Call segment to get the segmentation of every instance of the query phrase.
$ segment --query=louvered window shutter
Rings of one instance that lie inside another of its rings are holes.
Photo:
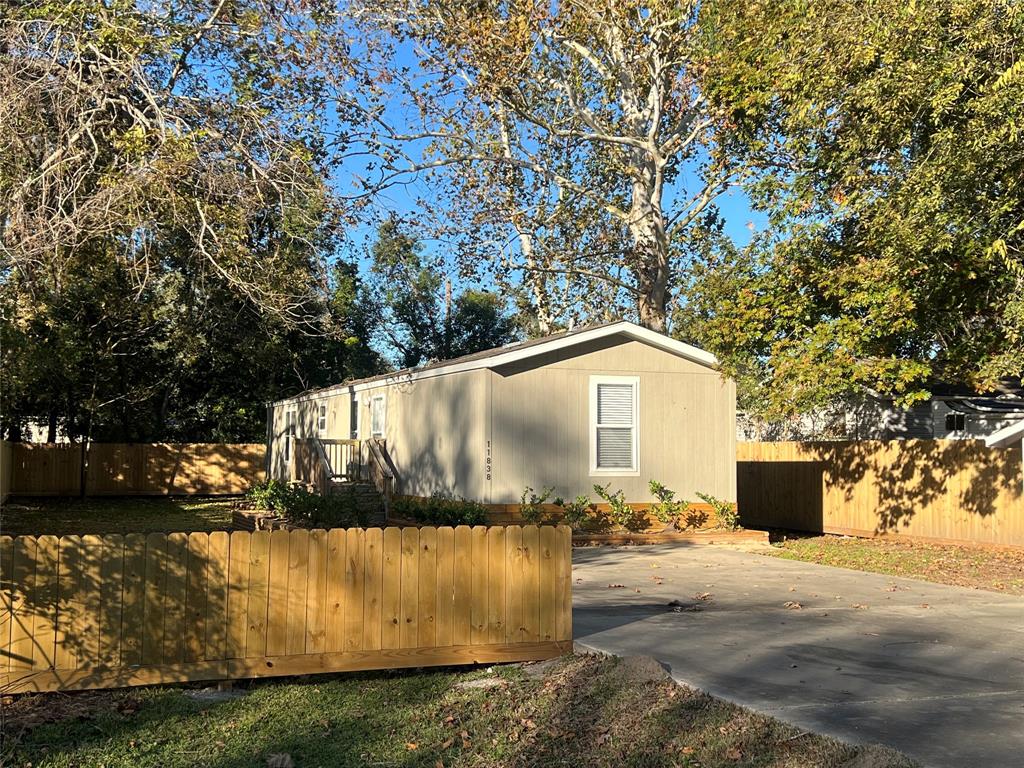
[[[634,445],[635,439],[634,408],[635,388],[633,384],[625,383],[597,383],[596,466],[600,470],[615,469],[623,469],[630,470],[634,468]]]

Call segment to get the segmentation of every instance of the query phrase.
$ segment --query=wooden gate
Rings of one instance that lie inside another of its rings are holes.
[[[0,690],[6,693],[112,687],[173,682],[540,659],[561,654],[571,649],[571,534],[566,526],[455,527],[453,528],[392,528],[78,536],[0,537]]]

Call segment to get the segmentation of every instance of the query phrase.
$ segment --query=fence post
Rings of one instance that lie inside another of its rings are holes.
[[[79,481],[79,498],[84,498],[86,494],[87,462],[87,446],[86,448],[87,439],[84,439],[80,444],[80,458]]]

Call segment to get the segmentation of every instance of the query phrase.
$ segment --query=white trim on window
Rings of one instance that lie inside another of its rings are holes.
[[[322,403],[318,405],[317,416],[317,432],[322,437],[326,436],[327,428],[327,415],[328,407],[326,403]]]
[[[294,410],[287,410],[285,413],[285,431],[284,454],[284,462],[287,464],[290,460],[292,451],[291,450],[292,442],[295,437],[296,433],[297,412]]]
[[[385,436],[386,422],[386,396],[383,394],[373,395],[370,401],[370,427],[371,437],[376,438]],[[380,403],[380,411],[377,410],[377,403]]]
[[[640,476],[639,461],[639,376],[590,376],[590,416],[589,420],[590,462],[590,476]],[[631,399],[631,412],[629,422],[625,421],[621,413],[617,421],[605,424],[599,423],[599,389],[602,385],[621,386],[628,385]],[[628,430],[629,438],[629,465],[611,466],[599,466],[599,433],[621,432]]]

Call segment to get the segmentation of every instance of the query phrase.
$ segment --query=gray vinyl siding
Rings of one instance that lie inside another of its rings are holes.
[[[622,489],[630,502],[652,501],[647,485],[654,478],[677,492],[679,497],[697,502],[697,490],[735,502],[735,387],[711,369],[633,340],[612,345],[602,343],[589,350],[576,348],[559,359],[549,357],[541,366],[491,370],[492,503],[518,503],[524,488],[553,487],[555,494],[568,498],[591,491],[595,483]],[[590,377],[604,375],[639,376],[639,476],[590,475]]]

